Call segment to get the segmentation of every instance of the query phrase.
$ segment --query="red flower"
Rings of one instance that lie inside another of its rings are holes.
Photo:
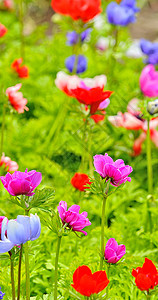
[[[8,30],[4,25],[0,23],[0,37],[2,37],[6,34]]]
[[[98,14],[102,11],[101,8],[101,0],[52,0],[51,3],[51,5],[54,11],[61,14],[70,16],[72,19],[76,20],[80,19],[84,22],[87,22],[92,19]]]
[[[93,294],[97,294],[103,290],[109,284],[109,280],[108,279],[105,271],[98,271],[92,274],[90,268],[84,265],[83,266],[79,266],[75,271],[73,275],[73,284],[70,285],[78,292],[82,295],[85,296],[89,297]]]
[[[135,282],[137,287],[142,291],[149,291],[149,289],[154,289],[155,286],[158,285],[158,272],[155,266],[152,261],[147,258],[145,258],[145,263],[144,261],[143,267],[137,267],[135,271],[133,268],[132,274],[135,278]]]
[[[29,71],[27,66],[25,65],[21,66],[21,65],[23,61],[23,60],[24,59],[20,58],[15,60],[14,61],[11,66],[12,68],[13,69],[17,72],[19,77],[22,78],[28,78],[29,76]]]
[[[91,184],[90,180],[88,176],[89,175],[78,173],[74,173],[76,174],[72,177],[71,182],[71,183],[74,187],[75,188],[81,191],[86,191],[84,190],[90,188],[85,186],[88,184]]]

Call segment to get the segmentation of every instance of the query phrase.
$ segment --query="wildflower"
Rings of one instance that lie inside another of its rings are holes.
[[[10,194],[14,196],[21,195],[31,196],[35,194],[33,191],[40,183],[42,179],[42,174],[39,172],[37,172],[34,170],[28,172],[27,168],[25,171],[25,172],[16,171],[12,174],[8,173],[4,176],[1,176],[0,178],[2,183],[4,187]]]
[[[28,111],[29,109],[26,105],[28,101],[27,100],[26,98],[23,98],[23,94],[20,92],[18,92],[20,89],[22,85],[21,83],[20,83],[8,88],[7,87],[6,94],[8,97],[8,99],[12,107],[19,113],[24,113],[24,110]]]
[[[30,214],[30,218],[29,216],[18,215],[16,219],[17,220],[9,220],[9,222],[7,218],[3,218],[1,232],[0,249],[0,253],[4,253],[10,250],[15,246],[17,246],[25,243],[30,240],[32,241],[37,239],[40,235],[41,230],[41,226],[39,217],[36,215]]]
[[[156,72],[154,66],[150,64],[143,69],[143,70],[141,74],[140,79],[139,81],[141,90],[145,96],[150,97],[148,98],[157,97],[158,95],[158,72]]]
[[[4,7],[8,10],[12,10],[14,6],[13,1],[14,0],[3,0]]]
[[[71,73],[73,72],[79,74],[85,72],[87,68],[87,62],[86,58],[82,55],[78,55],[76,58],[76,55],[71,55],[73,56],[69,56],[65,61],[65,65],[66,67],[69,71]]]
[[[138,105],[139,107],[140,100],[139,100],[135,98],[130,101],[128,105],[127,110],[128,112],[123,113],[119,112],[116,116],[112,116],[108,117],[108,119],[113,125],[117,127],[121,127],[125,128],[129,130],[141,130],[143,131],[139,137],[135,141],[133,147],[134,152],[133,155],[136,156],[140,154],[142,149],[142,144],[146,138],[147,130],[147,121],[142,118],[142,112],[138,110]],[[155,129],[158,125],[158,118],[153,118],[155,119],[150,120],[150,137],[157,148],[158,146],[158,131]]]
[[[119,4],[118,4],[115,2],[111,2],[107,7],[107,14],[108,22],[115,25],[125,26],[136,21],[135,13],[139,11],[139,9],[135,7],[135,0],[132,1],[124,0]]]
[[[94,294],[97,294],[106,288],[106,287],[109,283],[109,281],[108,279],[105,271],[99,271],[92,273],[89,267],[84,265],[83,266],[79,266],[75,271],[73,275],[73,284],[71,284],[72,287],[83,296],[89,297]]]
[[[98,50],[102,51],[106,51],[109,47],[109,42],[110,44],[109,38],[104,37],[100,37],[97,42],[95,46]]]
[[[147,258],[145,258],[145,261],[142,267],[137,267],[135,271],[135,269],[133,269],[132,274],[133,277],[135,277],[135,282],[137,287],[142,291],[149,291],[149,289],[154,289],[154,287],[158,285],[158,272],[155,266],[151,260]]]
[[[95,155],[94,157],[94,161],[95,171],[100,174],[100,176],[106,179],[106,180],[110,179],[110,183],[115,186],[118,186],[127,181],[131,182],[131,178],[127,176],[133,171],[133,170],[131,166],[127,165],[125,165],[123,160],[121,159],[119,159],[114,162],[112,158],[106,153],[104,154],[106,155]]]
[[[0,38],[4,36],[7,32],[8,30],[4,25],[0,23]]]
[[[81,1],[71,0],[52,0],[51,3],[51,5],[54,11],[61,14],[69,16],[74,20],[76,20],[80,19],[84,22],[87,22],[92,19],[98,14],[101,12],[101,0],[85,0]]]
[[[88,37],[91,31],[91,29],[89,28],[87,29],[80,34],[79,33],[78,35],[76,31],[72,31],[67,33],[67,45],[71,46],[76,44],[80,41],[79,40],[83,43]]]
[[[75,188],[81,191],[84,191],[90,187],[86,187],[87,183],[88,184],[90,185],[91,183],[89,178],[88,175],[79,173],[74,173],[76,174],[72,177],[71,182],[71,183],[74,187]]]
[[[106,244],[104,258],[105,256],[105,261],[106,259],[108,263],[112,263],[114,264],[116,263],[125,255],[126,251],[125,245],[118,245],[117,241],[113,238],[110,238]]]
[[[0,166],[4,166],[4,167],[7,171],[8,172],[12,172],[17,171],[19,167],[17,163],[14,161],[13,161],[8,157],[3,154],[5,153],[3,153],[1,158],[0,161]]]
[[[57,73],[57,78],[56,76],[55,82],[56,86],[66,94],[69,96],[72,96],[72,92],[71,90],[77,87],[80,82],[80,78],[76,75],[68,75],[65,73],[61,71]]]
[[[81,214],[79,213],[80,207],[79,205],[72,205],[67,211],[67,203],[64,201],[60,201],[58,208],[59,215],[63,223],[63,224],[67,224],[67,228],[68,227],[74,231],[81,232],[86,235],[87,235],[87,232],[83,231],[82,229],[87,226],[91,225],[91,223],[87,217],[87,212],[82,212]]]
[[[94,114],[99,108],[100,104],[108,98],[109,98],[112,93],[112,91],[106,90],[104,92],[104,87],[106,83],[106,76],[102,75],[98,76],[97,76],[92,79],[90,78],[86,78],[80,81],[76,88],[72,89],[71,88],[72,96],[75,98],[81,103],[90,106],[90,114]],[[109,99],[108,102],[109,104]]]
[[[107,108],[110,103],[110,99],[108,97],[107,99],[100,103],[99,107],[98,108],[98,112],[100,112],[100,114],[95,114],[90,116],[90,118],[91,118],[93,119],[95,123],[97,123],[104,120],[105,116],[106,113],[104,109]]]
[[[22,66],[23,59],[21,58],[15,60],[14,61],[11,66],[13,70],[17,72],[17,73],[20,78],[28,78],[29,76],[29,70],[27,66],[25,65]]]
[[[1,286],[0,289],[0,299],[4,299],[3,298],[5,294],[5,292],[4,294],[1,290]]]

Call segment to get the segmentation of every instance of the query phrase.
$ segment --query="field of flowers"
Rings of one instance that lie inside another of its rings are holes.
[[[158,70],[158,41],[151,41],[144,36],[136,41],[131,36],[131,25],[135,22],[135,31],[139,30],[137,20],[144,8],[154,12],[156,18],[156,0],[101,0],[54,0],[48,1],[32,0],[0,0],[0,110],[0,200],[0,299],[16,300],[58,300],[82,299],[131,300],[158,300]]]

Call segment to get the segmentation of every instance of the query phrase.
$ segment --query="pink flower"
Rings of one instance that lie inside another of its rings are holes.
[[[133,151],[133,156],[136,156],[140,154],[142,150],[142,144],[145,140],[146,139],[147,127],[147,121],[142,118],[142,114],[138,107],[140,102],[140,100],[136,99],[132,99],[129,103],[127,107],[128,112],[123,113],[119,112],[116,116],[112,116],[108,117],[108,119],[113,125],[117,127],[121,127],[125,128],[129,130],[141,130],[143,131],[139,137],[135,140],[133,147],[134,153]],[[154,118],[150,120],[150,135],[151,139],[155,145],[157,148],[158,146],[158,131],[155,129],[158,125],[158,118]]]
[[[87,217],[87,212],[82,212],[81,214],[79,213],[80,207],[79,205],[72,205],[67,211],[67,203],[64,201],[60,201],[58,208],[59,215],[63,223],[64,224],[68,224],[67,226],[74,231],[81,232],[87,235],[87,232],[83,231],[82,229],[87,226],[91,225],[91,223]]]
[[[26,105],[28,101],[27,100],[26,98],[23,98],[23,94],[20,92],[18,92],[20,89],[22,85],[21,83],[20,83],[8,88],[7,87],[6,94],[8,97],[8,99],[10,103],[18,113],[24,113],[24,110],[28,111],[29,109]]]
[[[104,256],[108,263],[112,263],[114,264],[118,262],[125,254],[126,253],[126,249],[125,245],[121,244],[122,245],[118,245],[117,241],[113,238],[110,238],[107,243],[105,248],[105,252]]]
[[[101,177],[105,178],[106,180],[111,179],[110,183],[115,186],[118,186],[127,181],[131,182],[131,178],[127,176],[133,171],[133,170],[131,166],[127,165],[125,165],[123,160],[121,159],[119,159],[114,162],[112,158],[106,153],[104,154],[106,155],[95,155],[94,157],[94,161],[95,171],[101,175]]]
[[[4,36],[7,32],[8,30],[4,25],[0,23],[0,38]]]
[[[11,10],[13,9],[14,5],[13,6],[13,1],[11,0],[3,0],[4,6],[6,9]]]
[[[8,173],[4,176],[1,176],[0,179],[5,189],[13,196],[22,195],[31,196],[35,194],[33,191],[40,183],[42,179],[42,174],[39,172],[37,172],[34,170],[28,172],[26,168],[25,172],[16,171],[12,174]]]
[[[5,153],[3,153],[1,158],[0,161],[0,166],[4,166],[4,167],[8,172],[12,172],[17,171],[19,167],[17,163],[14,161],[13,161],[8,157],[3,154]]]
[[[158,72],[156,72],[154,66],[152,65],[147,65],[143,70],[140,77],[140,87],[144,95],[151,98],[153,97],[157,97],[158,95]]]
[[[25,65],[22,66],[23,59],[21,58],[15,60],[14,61],[11,66],[13,70],[15,70],[20,78],[28,78],[29,76],[29,70],[27,66]]]

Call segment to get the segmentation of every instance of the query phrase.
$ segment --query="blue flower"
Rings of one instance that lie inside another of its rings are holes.
[[[135,5],[135,1],[129,2],[131,0],[124,0],[121,4],[121,5],[116,4],[118,3],[112,2],[107,6],[107,16],[109,23],[116,25],[125,26],[136,21],[135,14],[137,8],[133,5]]]
[[[6,294],[1,291],[1,286],[0,289],[0,299],[3,299],[3,296]]]
[[[85,70],[86,72],[87,66],[87,59],[82,55],[78,55],[76,58],[76,55],[71,55],[73,56],[69,56],[65,61],[65,65],[66,67],[69,71],[71,73],[75,71],[75,73],[79,74],[84,72]]]
[[[77,44],[79,40],[79,35],[75,32],[77,31],[71,31],[73,32],[68,32],[67,35],[67,45],[71,46]]]
[[[40,236],[41,228],[40,220],[36,213],[35,215],[31,214],[30,214],[30,218],[29,216],[18,215],[16,219],[17,220],[8,220],[6,217],[2,222],[1,234],[0,247],[0,253],[4,253],[9,251],[15,246],[23,244],[30,240],[32,240],[32,241],[36,239]]]
[[[71,46],[77,44],[79,41],[80,38],[82,43],[83,42],[88,38],[90,33],[92,29],[89,28],[87,29],[80,34],[77,34],[76,31],[72,31],[67,33],[67,45]]]
[[[145,39],[141,39],[140,42],[140,47],[143,53],[147,55],[150,55],[155,53],[158,52],[158,43],[153,43]]]
[[[126,6],[127,8],[131,8],[135,13],[140,11],[140,9],[136,7],[136,1],[134,0],[121,0],[123,1],[119,4],[122,6]]]

